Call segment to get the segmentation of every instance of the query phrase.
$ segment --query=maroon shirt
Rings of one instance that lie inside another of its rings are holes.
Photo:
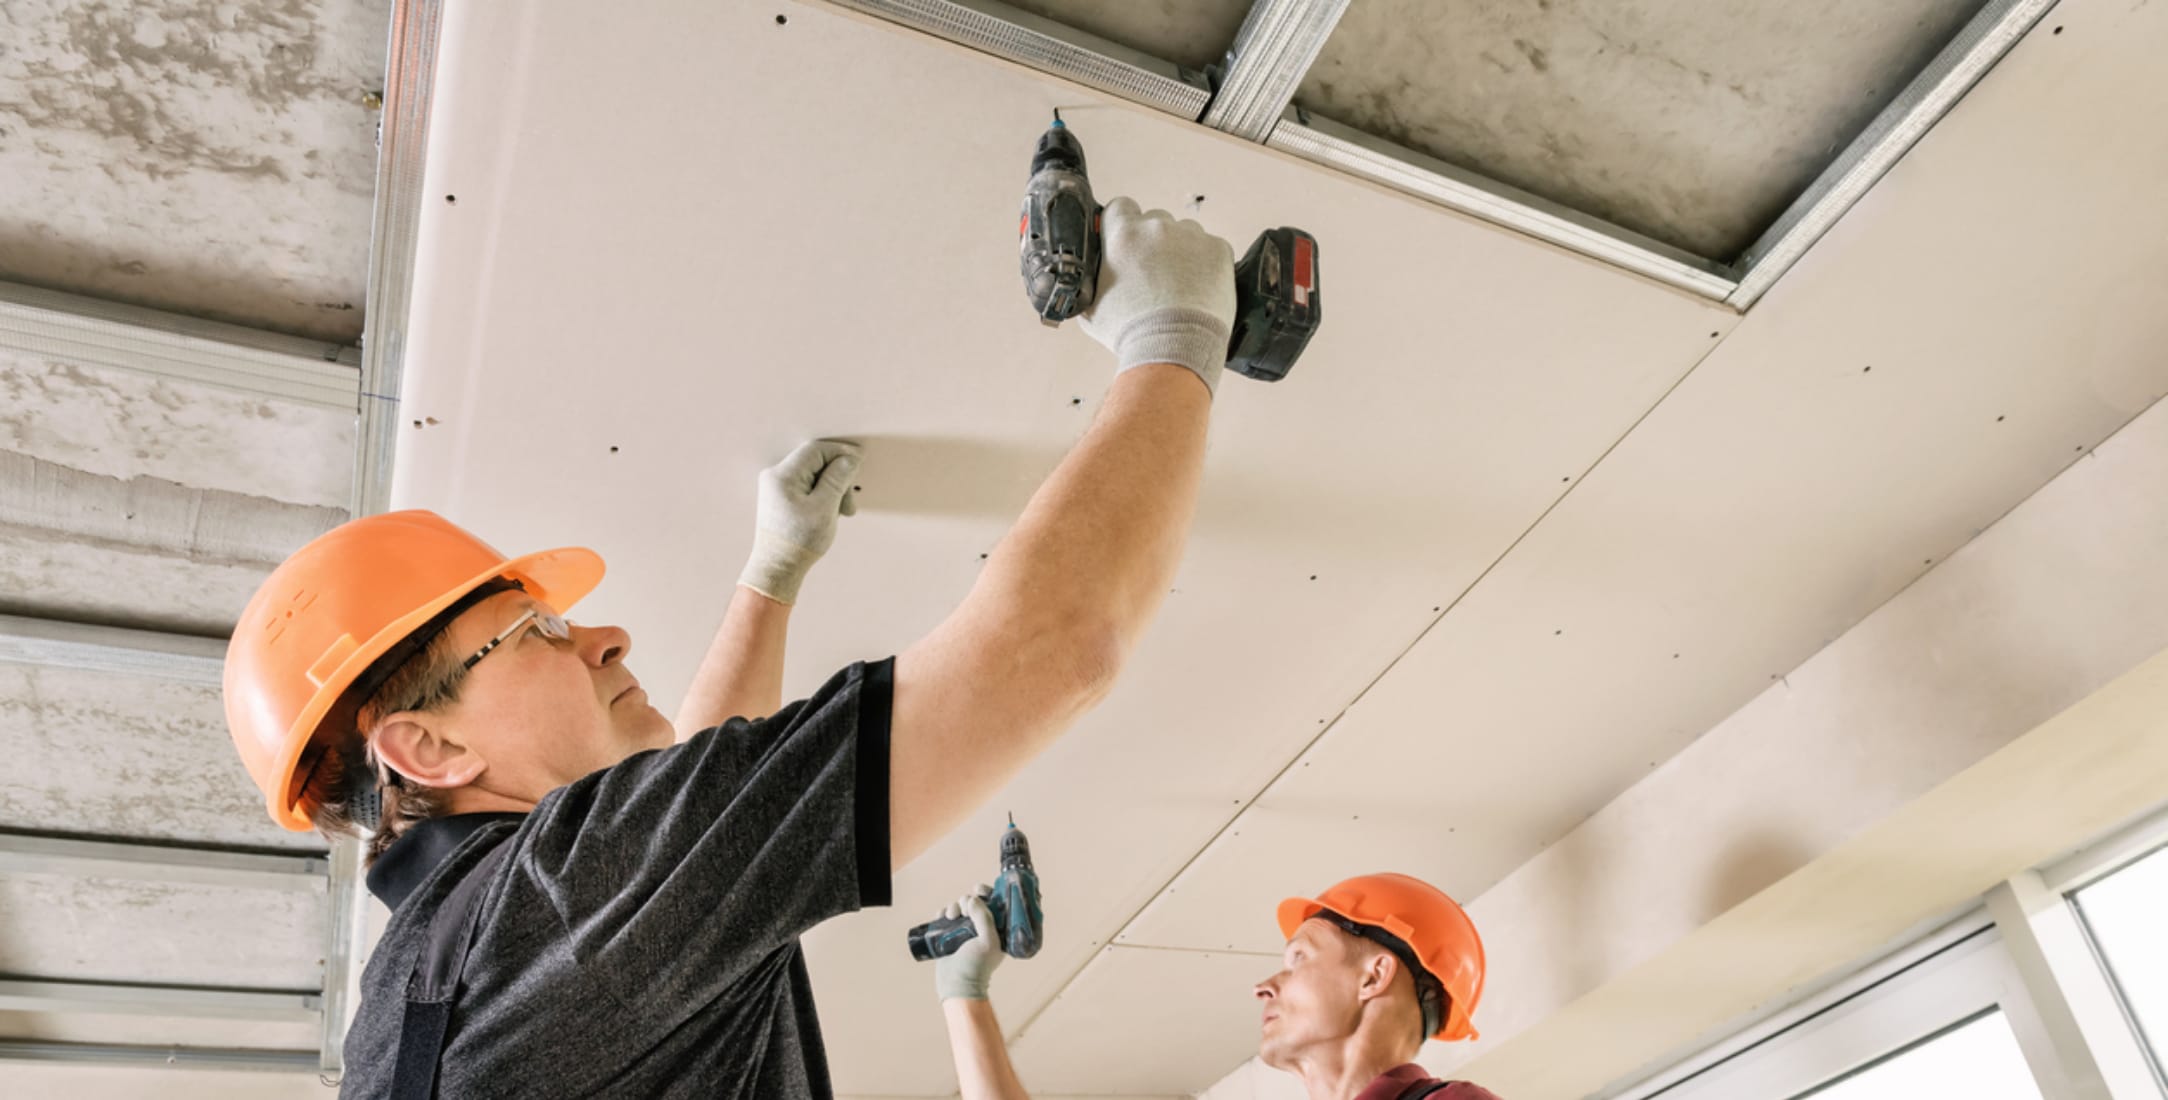
[[[1409,1062],[1379,1075],[1355,1100],[1398,1100],[1424,1097],[1428,1100],[1500,1100],[1496,1095],[1478,1085],[1463,1081],[1444,1082],[1432,1077],[1420,1066]],[[1437,1088],[1426,1095],[1425,1088]]]

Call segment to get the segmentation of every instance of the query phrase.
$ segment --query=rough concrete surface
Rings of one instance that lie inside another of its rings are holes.
[[[0,828],[310,851],[326,847],[319,836],[289,832],[271,823],[227,735],[219,691],[215,687],[83,670],[0,664],[0,752],[12,765],[0,775]]]
[[[1720,262],[1735,259],[1982,5],[1980,0],[1843,0],[1810,6],[1766,0],[1718,6],[1675,0],[1599,3],[1594,0],[1363,0],[1350,5],[1297,95],[1297,103],[1333,119]]]
[[[322,339],[351,343],[360,333],[374,183],[376,110],[364,100],[382,88],[390,0],[178,0],[153,6],[110,0],[0,0],[0,278]]]

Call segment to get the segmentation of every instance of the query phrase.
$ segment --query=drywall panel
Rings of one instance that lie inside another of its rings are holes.
[[[580,617],[627,624],[637,640],[631,662],[662,701],[676,698],[717,619],[748,542],[755,472],[808,436],[845,435],[868,444],[860,509],[809,584],[793,625],[791,692],[805,692],[845,661],[897,652],[954,606],[1035,484],[1089,422],[1109,374],[1105,354],[1073,327],[1049,333],[1023,307],[1010,226],[1030,148],[1057,104],[1084,138],[1100,188],[1182,212],[1242,244],[1266,224],[1301,223],[1322,240],[1330,318],[1291,380],[1272,388],[1230,376],[1221,392],[1198,527],[1165,612],[1109,702],[974,821],[900,877],[897,910],[840,920],[809,940],[840,1089],[928,1094],[951,1088],[937,1014],[922,1010],[928,973],[902,952],[901,931],[992,870],[1000,811],[1015,808],[1046,868],[1053,936],[1037,966],[1008,980],[1017,1005],[1040,1005],[1340,708],[1360,691],[1710,347],[1735,318],[1721,310],[1597,265],[1147,111],[1123,108],[938,43],[816,8],[679,4],[604,13],[509,3],[448,12],[408,355],[396,502],[442,509],[504,549],[583,541],[604,551],[613,572]]]
[[[2168,171],[2168,149],[2130,89],[2160,84],[2168,12],[2075,3],[2021,45],[1575,490],[1283,778],[1121,941],[1180,947],[1221,947],[1254,911],[1283,892],[1376,867],[1422,874],[1466,895],[1480,893],[1872,611],[2168,389],[2168,315],[2153,307],[2168,291],[2168,217],[2141,181]]]
[[[31,978],[184,984],[295,991],[321,989],[323,949],[328,942],[326,902],[324,894],[101,878],[29,874],[0,877],[0,972]]]
[[[255,0],[201,5],[15,0],[0,11],[0,37],[9,47],[0,64],[0,278],[350,344],[360,333],[375,174],[376,97],[382,90],[391,0]]]
[[[1372,0],[1350,4],[1297,94],[1297,102],[1329,117],[1722,263],[1735,259],[1981,6],[1983,0],[1849,0],[1809,5],[1763,2],[1710,5],[1683,0],[1436,3],[1425,0]]]
[[[81,670],[0,664],[0,755],[11,763],[0,775],[0,828],[315,851],[325,847],[319,836],[287,832],[269,821],[228,736],[219,692],[215,687]]]
[[[1280,968],[1280,956],[1128,949],[1116,947],[1101,950],[1071,984],[1010,1046],[1020,1077],[1035,1094],[1093,1088],[1119,1093],[1177,1092],[1190,1096],[1210,1086],[1225,1065],[1256,1050],[1260,1013],[1252,986]],[[997,971],[997,984],[1009,975]]]

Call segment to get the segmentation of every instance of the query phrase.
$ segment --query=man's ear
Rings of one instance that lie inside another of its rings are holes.
[[[389,717],[379,726],[374,739],[377,754],[402,777],[424,787],[448,789],[466,786],[479,777],[486,768],[486,762],[472,748],[452,741],[430,715],[420,712],[402,712]]]
[[[1400,962],[1389,951],[1368,952],[1362,961],[1358,993],[1359,999],[1366,1001],[1386,994],[1400,969]]]

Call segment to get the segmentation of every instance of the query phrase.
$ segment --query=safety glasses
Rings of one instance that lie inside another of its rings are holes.
[[[474,653],[463,661],[462,671],[470,670],[485,657],[508,641],[516,638],[522,629],[532,629],[539,637],[552,642],[570,641],[571,623],[555,612],[537,605],[530,608]]]

